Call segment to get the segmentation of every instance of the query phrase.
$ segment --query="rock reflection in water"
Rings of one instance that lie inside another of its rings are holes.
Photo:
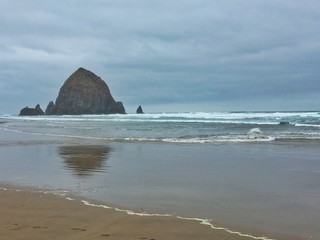
[[[64,160],[65,165],[66,169],[71,170],[78,176],[82,177],[83,176],[87,176],[91,175],[96,172],[102,172],[106,171],[107,166],[106,161],[111,150],[111,148],[107,146],[91,145],[75,145],[71,146],[60,146],[58,149],[59,154]]]

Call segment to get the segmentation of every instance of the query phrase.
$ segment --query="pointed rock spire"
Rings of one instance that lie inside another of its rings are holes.
[[[140,104],[136,111],[137,114],[143,114],[144,113]]]

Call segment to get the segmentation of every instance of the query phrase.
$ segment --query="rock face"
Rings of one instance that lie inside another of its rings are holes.
[[[22,116],[29,116],[44,115],[44,113],[39,104],[37,104],[35,108],[29,108],[28,106],[22,109],[21,110],[19,115]]]
[[[125,110],[121,102],[116,102],[113,98],[109,89],[106,83],[99,77],[92,72],[87,70],[83,68],[80,68],[72,74],[64,83],[60,90],[57,98],[55,104],[51,101],[48,105],[46,110],[46,114],[51,115],[67,115],[90,114],[114,114],[116,113],[125,114]]]
[[[142,109],[141,105],[137,108],[136,113],[139,114],[143,114],[144,113]]]
[[[50,101],[46,109],[45,114],[48,115],[53,115],[54,111],[54,109],[55,105],[53,101]]]

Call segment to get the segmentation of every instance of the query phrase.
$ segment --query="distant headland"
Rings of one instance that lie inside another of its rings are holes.
[[[106,82],[92,72],[83,68],[79,68],[66,80],[60,90],[57,98],[55,102],[51,101],[48,105],[44,113],[38,104],[35,108],[24,107],[20,112],[20,116],[33,115],[69,115],[92,114],[126,114],[125,109],[122,103],[114,100]]]

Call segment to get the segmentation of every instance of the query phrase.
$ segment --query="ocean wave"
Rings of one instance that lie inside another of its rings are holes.
[[[4,121],[27,122],[42,122],[52,128],[65,128],[70,127],[74,128],[71,124],[77,125],[78,123],[82,125],[79,129],[87,127],[87,130],[91,130],[89,124],[101,124],[111,122],[114,124],[118,122],[122,124],[128,123],[137,124],[144,124],[142,123],[155,124],[204,124],[225,125],[227,124],[246,127],[244,125],[253,126],[280,126],[284,128],[290,127],[319,128],[320,117],[319,112],[213,112],[209,113],[203,112],[186,112],[184,113],[157,113],[135,114],[122,114],[100,115],[74,115],[52,116],[18,116],[4,115],[0,118]]]
[[[161,139],[162,142],[175,143],[203,143],[218,143],[237,142],[239,143],[244,142],[242,143],[249,142],[265,142],[274,141],[275,139],[276,138],[268,137],[258,138],[244,137],[240,137],[232,138],[225,136],[227,137],[222,137],[211,139],[192,138],[188,139],[173,138]]]
[[[266,134],[262,132],[259,128],[255,128],[251,129],[248,133],[244,134],[233,134],[217,135],[211,134],[189,135],[182,136],[176,137],[135,137],[131,136],[121,137],[113,136],[107,137],[90,135],[70,134],[64,134],[41,132],[37,132],[25,131],[17,129],[0,128],[0,129],[17,133],[45,136],[52,137],[67,138],[76,139],[93,140],[107,142],[144,142],[181,143],[185,144],[190,143],[198,144],[211,143],[226,143],[230,142],[239,143],[260,142],[283,141],[295,141],[299,140],[304,141],[316,141],[320,140],[320,133],[316,132],[309,133],[299,132],[286,132],[274,134]]]
[[[318,112],[266,112],[252,113],[254,112],[228,113],[217,112],[211,113],[193,112],[195,113],[167,113],[145,114],[136,114],[92,115],[37,116],[26,117],[10,116],[2,116],[1,121],[7,122],[0,125],[0,129],[39,135],[68,138],[88,139],[106,141],[131,142],[159,142],[182,143],[208,143],[231,142],[263,142],[278,140],[320,140],[320,116]]]
[[[297,123],[293,125],[296,125],[294,126],[301,127],[314,127],[319,128],[320,126],[320,124],[307,124]]]
[[[234,120],[226,118],[227,119],[219,118],[199,118],[167,117],[154,116],[150,117],[136,117],[131,115],[129,116],[111,116],[103,115],[97,118],[92,116],[88,117],[87,116],[71,117],[67,117],[63,116],[59,117],[12,117],[11,120],[37,121],[48,122],[47,126],[53,126],[58,123],[77,122],[121,122],[126,123],[124,122],[139,123],[195,123],[232,124],[262,125],[276,125],[281,122],[275,121],[269,121],[262,119],[257,119],[255,120],[247,118],[243,119],[234,119]]]
[[[16,116],[4,114],[2,118],[14,119],[37,120],[57,120],[61,119],[66,120],[92,120],[119,119],[178,119],[211,120],[233,120],[256,119],[273,119],[296,118],[307,118],[312,117],[319,118],[319,112],[178,112],[174,113],[156,113],[134,114],[112,114],[104,115],[106,114],[92,115],[53,115],[31,116]]]

